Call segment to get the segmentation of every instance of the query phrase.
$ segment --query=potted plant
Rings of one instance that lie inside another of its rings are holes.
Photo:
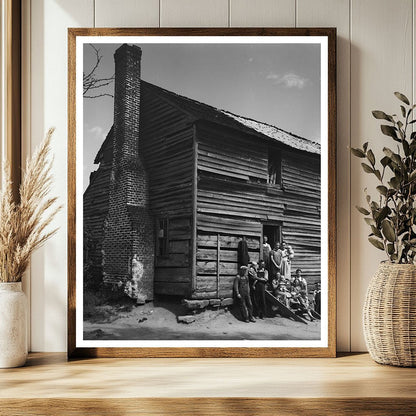
[[[360,148],[351,148],[353,155],[363,160],[361,165],[365,173],[375,176],[379,183],[376,187],[377,196],[374,200],[365,188],[367,207],[356,207],[370,228],[369,242],[378,249],[385,252],[387,260],[381,263],[368,288],[363,313],[364,334],[367,347],[372,358],[378,363],[402,366],[416,366],[416,208],[415,204],[416,192],[416,132],[412,132],[412,126],[416,121],[412,116],[416,105],[411,106],[407,96],[395,91],[395,95],[400,101],[400,115],[390,115],[378,110],[372,112],[373,116],[382,122],[380,131],[391,139],[391,146],[383,148],[383,157],[377,161],[367,142]]]
[[[19,201],[14,201],[9,169],[6,165],[0,193],[0,368],[23,366],[27,357],[27,308],[26,297],[22,290],[22,277],[29,263],[31,254],[55,233],[57,229],[49,231],[48,227],[60,208],[56,206],[56,198],[48,197],[52,181],[51,170],[52,162],[49,158],[51,137],[54,129],[50,129],[40,147],[35,151],[31,160],[27,160],[19,191]]]

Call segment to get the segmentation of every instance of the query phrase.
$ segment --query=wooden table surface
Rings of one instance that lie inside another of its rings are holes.
[[[416,415],[416,369],[389,367],[374,363],[367,354],[353,354],[331,359],[121,359],[87,359],[67,362],[65,353],[32,353],[29,358],[27,365],[21,368],[0,370],[0,415],[32,415],[98,414],[131,415],[135,414],[209,415],[358,415]]]

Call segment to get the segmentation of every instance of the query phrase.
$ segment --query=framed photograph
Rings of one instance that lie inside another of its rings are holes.
[[[68,270],[68,357],[335,357],[336,267],[336,158],[336,30],[331,28],[291,29],[69,29]]]

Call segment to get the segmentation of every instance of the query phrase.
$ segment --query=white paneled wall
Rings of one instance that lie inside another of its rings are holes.
[[[115,0],[95,0],[95,27],[159,27],[159,0],[121,0],[119,3],[119,7],[114,7]]]
[[[367,243],[367,230],[361,218],[352,207],[363,203],[362,188],[373,185],[372,179],[361,172],[359,162],[350,158],[348,146],[359,146],[366,138],[379,145],[383,142],[378,129],[378,124],[371,116],[371,110],[379,108],[388,111],[395,111],[394,91],[400,90],[413,99],[416,92],[413,81],[415,74],[415,0],[132,0],[25,0],[23,57],[25,86],[24,121],[24,148],[28,154],[40,140],[47,127],[54,124],[57,128],[54,144],[56,183],[53,191],[66,201],[67,107],[67,27],[333,27],[337,27],[338,35],[337,49],[338,117],[337,161],[338,167],[338,244],[337,323],[338,331],[337,342],[339,351],[356,351],[365,349],[361,326],[361,309],[368,282],[382,256]],[[56,219],[61,231],[33,259],[31,269],[31,345],[33,351],[65,351],[66,344],[66,210]]]
[[[255,8],[252,0],[230,0],[230,27],[295,27],[295,2],[292,0],[257,0]]]
[[[229,23],[229,7],[228,0],[212,0],[208,1],[204,0],[160,0],[160,27],[227,27]]]

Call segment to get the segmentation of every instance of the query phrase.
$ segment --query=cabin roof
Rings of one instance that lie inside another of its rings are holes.
[[[310,153],[320,154],[321,150],[320,144],[316,142],[286,131],[275,126],[238,115],[232,113],[228,111],[216,108],[207,104],[180,95],[144,81],[142,79],[142,86],[145,91],[153,92],[171,102],[184,111],[188,112],[197,119],[207,120],[234,128],[250,134],[254,133],[258,136],[276,141],[292,148]]]
[[[205,120],[230,127],[266,139],[271,139],[289,147],[302,151],[315,154],[320,154],[321,150],[320,144],[316,142],[286,131],[275,126],[235,114],[178,94],[155,85],[142,80],[141,82],[144,93],[149,92],[154,93],[170,102],[179,109],[186,112],[197,119]],[[113,126],[112,126],[95,159],[94,163],[99,163],[103,155],[103,151],[111,139],[113,131]]]

